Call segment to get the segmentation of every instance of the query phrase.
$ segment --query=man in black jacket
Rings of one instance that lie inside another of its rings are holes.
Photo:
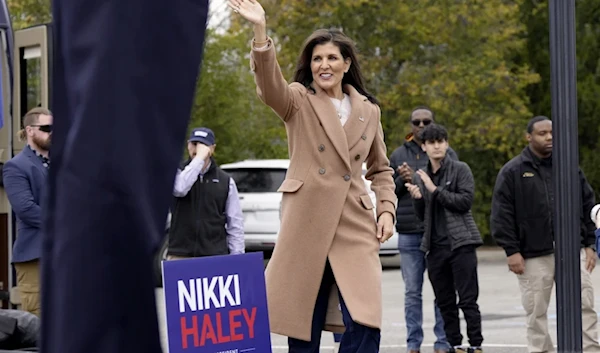
[[[398,245],[402,262],[401,271],[405,286],[405,318],[407,333],[407,345],[409,353],[418,353],[424,338],[422,327],[423,318],[422,307],[422,291],[426,266],[425,253],[420,249],[422,241],[424,228],[423,223],[416,217],[411,197],[404,183],[411,183],[414,171],[425,168],[429,160],[421,145],[419,134],[423,129],[434,121],[434,114],[428,107],[418,106],[411,112],[410,119],[412,132],[407,136],[405,143],[393,151],[390,157],[390,165],[395,171],[394,177],[398,202],[396,211],[397,217],[396,229],[398,233]],[[434,332],[437,339],[434,345],[435,353],[446,352],[448,345],[443,326],[444,324],[438,307],[434,302],[435,320]],[[456,153],[448,146],[447,155],[457,161]]]
[[[545,116],[536,116],[528,123],[526,137],[530,144],[520,154],[504,165],[497,177],[493,195],[491,219],[491,227],[492,235],[498,244],[504,248],[507,256],[509,269],[517,275],[520,287],[522,302],[527,315],[527,332],[529,352],[554,352],[554,347],[548,331],[547,311],[553,287],[555,272],[553,215],[554,211],[554,195],[552,179],[552,122]],[[595,202],[594,193],[581,170],[579,171],[581,194],[581,261],[583,349],[586,353],[600,352],[600,347],[597,340],[597,315],[593,308],[594,298],[591,273],[596,263],[594,225],[589,216]]]
[[[428,273],[444,323],[445,332],[450,346],[450,352],[465,353],[482,353],[481,345],[483,340],[481,332],[481,316],[477,302],[479,291],[478,285],[476,248],[482,244],[482,239],[473,218],[471,211],[474,195],[474,180],[471,170],[466,163],[453,160],[447,155],[448,143],[448,135],[446,129],[440,125],[430,124],[421,133],[422,145],[430,160],[426,168],[418,170],[413,178],[413,183],[405,183],[413,199],[416,214],[424,223],[424,233],[421,250],[426,252]],[[459,308],[462,310],[466,321],[470,347],[465,349],[462,345],[463,336],[460,331]],[[457,305],[456,292],[459,297]]]

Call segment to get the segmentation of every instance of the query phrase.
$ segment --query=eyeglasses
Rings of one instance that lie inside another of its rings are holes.
[[[432,123],[432,120],[428,119],[422,119],[424,120],[418,119],[414,119],[416,120],[411,120],[411,122],[414,126],[419,127],[422,122],[424,126],[426,126]]]
[[[52,125],[48,125],[50,124],[46,125],[29,125],[33,127],[38,127],[40,131],[48,133],[51,133],[52,131]]]

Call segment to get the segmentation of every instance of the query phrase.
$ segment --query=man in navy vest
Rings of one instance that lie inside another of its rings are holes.
[[[169,260],[193,257],[233,254],[240,254],[245,253],[243,223],[243,216],[235,180],[219,168],[216,162],[212,157],[216,147],[214,132],[207,128],[201,127],[193,130],[188,141],[188,148],[189,158],[177,171],[173,193],[175,197],[169,236],[168,256]]]
[[[171,198],[173,183],[189,119],[202,56],[209,1],[119,0],[53,0],[53,36],[52,107],[56,118],[53,131],[52,166],[49,172],[42,259],[42,318],[41,353],[161,353],[152,264],[155,253],[164,236],[164,227]]]

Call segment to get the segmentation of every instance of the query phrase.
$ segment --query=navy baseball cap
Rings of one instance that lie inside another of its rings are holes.
[[[215,137],[214,133],[211,129],[203,127],[199,127],[201,128],[197,128],[193,129],[190,135],[188,142],[199,142],[205,145],[210,146],[214,145],[215,143]]]

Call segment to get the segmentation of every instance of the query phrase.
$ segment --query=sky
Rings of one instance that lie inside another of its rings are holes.
[[[228,22],[228,18],[230,11],[226,0],[209,0],[209,16],[208,27],[213,28],[220,26],[227,26],[229,21]]]

